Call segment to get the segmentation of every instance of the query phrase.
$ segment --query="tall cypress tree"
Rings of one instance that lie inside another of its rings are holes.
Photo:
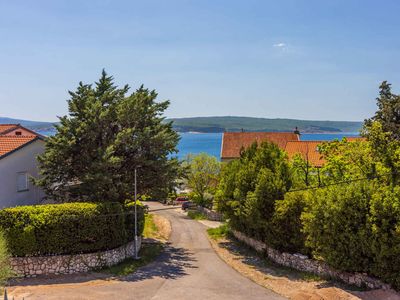
[[[400,95],[393,94],[391,90],[391,84],[387,83],[387,81],[383,81],[379,88],[380,90],[378,99],[376,98],[378,109],[373,117],[370,119],[365,120],[365,125],[367,129],[371,126],[372,122],[376,121],[380,123],[384,132],[390,132],[391,137],[395,140],[400,141]]]
[[[153,194],[165,191],[172,185],[177,175],[179,165],[177,159],[170,157],[175,153],[179,137],[172,127],[172,123],[164,121],[163,113],[169,105],[169,101],[156,102],[157,93],[141,87],[133,93],[128,94],[129,85],[119,88],[114,85],[113,78],[103,70],[101,77],[94,85],[89,85],[80,83],[75,92],[69,92],[71,97],[68,101],[69,115],[60,118],[60,125],[56,126],[57,134],[48,138],[45,152],[39,157],[40,167],[42,177],[36,183],[44,188],[49,198],[61,201],[117,201],[122,202],[131,197],[134,190],[134,169],[138,167],[138,189],[139,193]]]

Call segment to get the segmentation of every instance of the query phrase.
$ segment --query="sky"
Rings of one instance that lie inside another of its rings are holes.
[[[386,80],[393,84],[393,92],[400,92],[400,0],[277,0],[216,0],[76,1],[19,1],[0,0],[0,116],[32,120],[53,121],[67,113],[68,90],[75,90],[79,82],[92,83],[98,79],[103,68],[114,77],[118,85],[128,84],[134,89],[143,84],[148,88],[157,90],[160,100],[170,99],[171,105],[166,113],[166,117],[221,116],[230,115],[275,118],[292,118],[316,120],[362,120],[372,115],[376,109],[375,100],[380,82]]]

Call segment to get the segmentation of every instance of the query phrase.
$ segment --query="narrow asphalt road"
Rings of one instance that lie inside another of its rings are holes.
[[[284,298],[271,291],[256,284],[238,273],[222,261],[212,249],[206,235],[206,227],[202,224],[187,217],[175,209],[155,202],[149,205],[151,211],[167,218],[171,222],[172,230],[170,240],[163,254],[154,262],[140,269],[132,275],[122,278],[107,280],[102,278],[94,279],[88,275],[80,275],[72,277],[67,276],[55,283],[53,278],[46,281],[36,279],[11,289],[12,295],[16,296],[15,300],[24,295],[25,300],[42,299],[50,300],[75,299],[116,299],[120,300],[129,299],[187,299],[194,300],[199,299],[203,300],[220,299],[244,299],[248,300],[267,299],[275,300]]]

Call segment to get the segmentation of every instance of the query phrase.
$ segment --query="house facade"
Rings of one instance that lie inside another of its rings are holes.
[[[0,125],[0,208],[11,207],[15,206],[39,204],[42,202],[45,195],[41,188],[32,185],[31,178],[38,178],[38,167],[37,156],[43,152],[45,144],[43,137],[19,125],[9,124],[11,125]]]

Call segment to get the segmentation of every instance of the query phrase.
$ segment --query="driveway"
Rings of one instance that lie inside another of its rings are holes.
[[[24,280],[21,284],[10,289],[10,294],[19,300],[23,297],[27,300],[40,299],[52,300],[75,299],[116,299],[120,300],[129,299],[185,299],[194,300],[199,299],[203,300],[220,299],[244,299],[248,300],[265,299],[286,299],[281,296],[252,282],[235,271],[221,260],[212,249],[206,235],[206,226],[194,220],[188,218],[176,209],[152,201],[149,206],[151,211],[161,215],[170,220],[172,228],[170,240],[163,254],[154,262],[140,269],[136,272],[126,277],[114,279],[104,278],[104,275],[93,274],[66,276],[60,276],[53,278]]]

